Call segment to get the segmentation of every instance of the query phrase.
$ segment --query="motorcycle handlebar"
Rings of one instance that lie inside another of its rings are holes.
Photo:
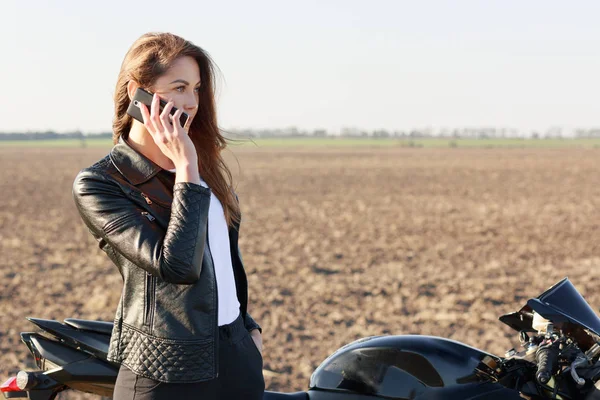
[[[541,384],[547,384],[552,377],[553,372],[557,366],[559,350],[559,341],[542,345],[541,344],[536,352],[537,369],[536,376],[537,381]]]

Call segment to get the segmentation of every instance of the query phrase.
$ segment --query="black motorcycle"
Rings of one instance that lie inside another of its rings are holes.
[[[308,391],[292,393],[265,392],[264,399],[340,400],[379,399],[573,399],[600,400],[600,319],[566,277],[536,298],[530,299],[519,311],[501,316],[500,320],[519,332],[522,351],[510,350],[505,357],[499,357],[456,341],[430,336],[408,335],[367,337],[345,345],[324,360],[311,376]],[[6,398],[26,397],[36,400],[53,399],[59,392],[70,389],[111,397],[119,366],[106,360],[112,323],[67,318],[63,323],[52,320],[27,318],[43,330],[39,332],[22,332],[21,337],[35,359],[39,371],[21,371],[2,385],[0,389]]]

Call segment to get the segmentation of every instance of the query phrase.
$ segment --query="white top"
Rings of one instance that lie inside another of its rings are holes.
[[[231,257],[229,237],[228,230],[222,205],[216,196],[211,192],[208,221],[208,244],[213,259],[217,285],[218,295],[218,325],[220,326],[228,324],[234,321],[240,313],[240,303],[238,301]],[[208,188],[208,184],[200,178],[201,185]],[[175,173],[177,169],[172,169],[167,171]]]

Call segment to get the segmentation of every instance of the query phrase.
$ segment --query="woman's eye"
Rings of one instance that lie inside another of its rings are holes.
[[[184,91],[186,87],[184,86],[180,86],[175,89],[175,90],[179,92],[183,92]],[[199,93],[200,89],[200,87],[198,87],[194,89],[196,93]]]

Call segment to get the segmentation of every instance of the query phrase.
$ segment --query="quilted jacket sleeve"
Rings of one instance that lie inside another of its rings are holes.
[[[210,189],[190,182],[177,182],[174,186],[171,216],[166,232],[142,214],[144,210],[125,195],[118,185],[96,171],[83,169],[76,177],[73,184],[73,195],[79,214],[104,251],[107,245],[137,266],[167,282],[179,284],[193,284],[200,278],[210,200]]]

